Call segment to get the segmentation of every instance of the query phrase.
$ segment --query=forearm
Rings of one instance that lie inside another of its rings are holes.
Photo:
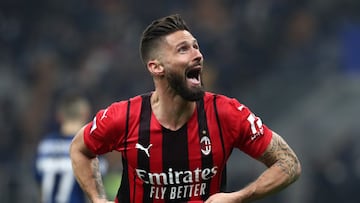
[[[253,182],[244,188],[237,192],[235,192],[236,195],[241,201],[238,202],[251,202],[258,199],[262,199],[264,197],[277,192],[283,189],[293,182],[298,178],[298,175],[290,175],[284,172],[283,168],[276,164],[275,164],[269,168],[265,171]]]
[[[92,202],[97,202],[100,200],[106,200],[106,196],[105,191],[103,185],[101,174],[100,175],[99,168],[98,163],[99,163],[98,159],[95,157],[96,158],[88,159],[81,159],[83,158],[78,159],[74,159],[73,164],[73,166],[74,174],[77,180],[84,192],[86,192],[88,196]]]
[[[74,174],[78,182],[83,190],[88,196],[92,202],[106,202],[106,196],[105,191],[103,185],[101,174],[99,170],[99,161],[97,157],[88,150],[85,146],[83,142],[82,131],[80,131],[73,141],[70,148],[70,153]]]
[[[273,132],[273,138],[266,151],[259,159],[263,163],[268,166],[268,169],[263,172],[256,180],[243,189],[237,193],[244,198],[243,202],[247,202],[264,197],[268,195],[276,192],[283,189],[293,182],[297,180],[300,175],[301,171],[301,167],[298,159],[296,155],[293,151],[283,139],[277,134]]]

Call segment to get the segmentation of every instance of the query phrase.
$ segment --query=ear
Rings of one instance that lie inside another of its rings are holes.
[[[164,68],[158,60],[150,60],[149,62],[148,60],[147,67],[148,69],[151,74],[155,76],[162,76],[164,73]]]

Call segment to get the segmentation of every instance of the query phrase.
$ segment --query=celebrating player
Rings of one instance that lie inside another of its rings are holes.
[[[140,49],[142,60],[153,78],[155,90],[129,99],[113,103],[105,109],[99,111],[91,122],[86,125],[78,132],[73,141],[70,150],[74,172],[81,186],[93,202],[108,202],[97,166],[97,156],[115,150],[121,152],[123,167],[121,184],[115,202],[125,203],[180,202],[203,201],[207,203],[248,202],[265,197],[284,188],[295,181],[300,175],[300,164],[296,155],[283,138],[262,123],[261,119],[251,112],[249,108],[235,99],[205,91],[202,83],[203,58],[197,41],[180,15],[170,15],[154,21],[144,31],[141,40]],[[235,192],[221,192],[222,175],[227,161],[234,147],[239,149],[268,167],[256,180]]]

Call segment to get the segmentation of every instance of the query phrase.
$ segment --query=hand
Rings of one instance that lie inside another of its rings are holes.
[[[239,199],[233,194],[235,193],[217,193],[212,195],[204,202],[207,203],[241,203],[242,201],[239,202]]]

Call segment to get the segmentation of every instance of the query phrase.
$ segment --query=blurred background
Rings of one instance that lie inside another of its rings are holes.
[[[283,136],[297,153],[302,163],[303,173],[299,181],[284,191],[258,202],[267,203],[315,203],[360,202],[358,191],[360,187],[360,55],[360,0],[323,0],[301,1],[279,0],[177,0],[169,1],[107,0],[1,0],[0,7],[0,189],[0,202],[39,202],[38,188],[34,181],[33,164],[37,144],[43,134],[56,128],[54,117],[54,103],[61,92],[70,89],[80,90],[89,97],[93,106],[93,113],[115,101],[153,90],[152,80],[139,58],[138,48],[141,31],[155,18],[174,13],[182,15],[199,41],[206,65],[206,86],[208,90],[236,98],[249,107],[271,128]],[[245,185],[259,174],[265,167],[238,151],[234,151],[228,166],[228,190],[235,190]],[[109,164],[115,174],[120,172],[119,162],[114,160]]]

